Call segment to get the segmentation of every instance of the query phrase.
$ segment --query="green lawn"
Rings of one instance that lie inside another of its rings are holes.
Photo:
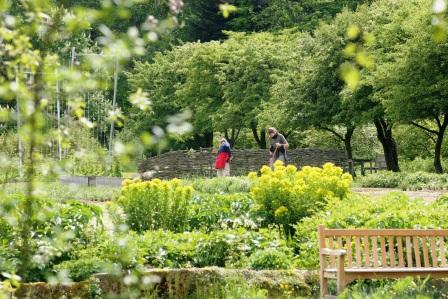
[[[37,185],[36,195],[40,197],[60,201],[70,200],[72,199],[86,201],[105,201],[112,200],[118,197],[120,191],[120,187],[112,187],[108,186],[106,187],[97,187],[73,185],[68,185],[57,182],[38,182]],[[26,183],[7,183],[0,185],[0,192],[3,192],[8,195],[15,194],[23,194],[26,186]]]

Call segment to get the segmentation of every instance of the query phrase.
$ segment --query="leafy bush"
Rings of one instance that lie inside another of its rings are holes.
[[[67,270],[70,278],[74,281],[82,281],[87,279],[93,274],[100,272],[104,263],[105,262],[97,257],[87,257],[82,259],[65,261],[57,265],[52,269],[58,272],[63,270]]]
[[[199,267],[214,266],[239,268],[248,266],[248,259],[255,251],[270,248],[273,250],[288,251],[286,243],[275,230],[269,229],[262,229],[258,231],[251,231],[243,228],[233,230],[214,231],[201,240],[198,241],[195,250],[195,265]]]
[[[350,192],[350,187],[352,180],[351,175],[343,173],[342,169],[329,163],[325,164],[322,168],[305,166],[302,170],[298,171],[296,167],[292,165],[285,166],[279,161],[275,163],[273,171],[265,165],[261,170],[261,176],[257,177],[256,173],[250,173],[248,177],[250,181],[250,191],[255,201],[259,206],[259,212],[267,224],[281,224],[289,235],[292,231],[291,227],[301,219],[310,215],[323,208],[330,198],[344,199]]]
[[[42,280],[49,272],[52,266],[69,258],[69,251],[86,246],[98,234],[98,230],[102,227],[100,208],[74,201],[70,201],[64,204],[38,198],[34,198],[32,208],[35,212],[31,222],[32,236],[30,240],[29,249],[33,256],[32,268],[25,280],[29,281]],[[19,261],[17,238],[20,232],[18,223],[23,214],[24,206],[24,198],[20,195],[15,196],[3,196],[0,206],[0,222],[1,226],[0,243],[0,272],[16,273]]]
[[[342,201],[334,200],[330,201],[326,209],[317,213],[311,217],[304,219],[295,226],[296,230],[295,238],[297,249],[299,253],[298,262],[298,267],[315,268],[319,267],[317,235],[316,232],[319,224],[323,224],[328,228],[435,228],[446,227],[448,224],[448,203],[442,199],[429,204],[422,200],[416,199],[412,199],[403,193],[397,192],[381,198],[376,198],[362,197],[358,195],[352,195],[347,199]]]
[[[356,185],[362,187],[392,188],[400,188],[404,190],[418,190],[427,189],[431,190],[446,189],[448,188],[448,174],[439,174],[424,172],[419,172],[407,173],[409,172],[398,173],[384,171],[367,175],[356,180]]]
[[[432,158],[422,158],[418,157],[413,160],[404,160],[400,161],[400,167],[401,171],[405,173],[414,172],[425,172],[434,173],[434,162]],[[442,165],[446,170],[446,161],[442,161]]]
[[[190,214],[189,225],[190,229],[195,230],[203,230],[208,232],[212,230],[223,228],[235,228],[240,226],[253,228],[257,226],[256,222],[253,219],[253,215],[251,212],[253,208],[253,202],[248,193],[222,194],[215,194],[199,193],[194,196],[192,201],[189,205]]]
[[[148,264],[155,267],[196,267],[217,266],[224,267],[226,266],[236,268],[247,267],[248,258],[255,252],[268,248],[272,251],[286,252],[290,252],[285,241],[280,238],[278,232],[265,229],[256,232],[241,228],[234,230],[228,230],[214,231],[209,234],[198,232],[175,233],[163,231],[149,231],[144,234],[140,243],[140,247],[145,249],[145,258]],[[283,266],[280,262],[278,265]]]
[[[149,230],[165,229],[179,232],[187,229],[188,223],[188,205],[193,196],[193,188],[190,186],[183,186],[180,180],[176,179],[169,181],[164,181],[157,179],[143,182],[139,180],[125,180],[124,184],[121,191],[121,195],[118,202],[123,208],[129,227],[138,232]]]
[[[198,241],[206,238],[206,234],[199,232],[194,232],[176,233],[161,230],[157,231],[147,231],[142,238],[141,246],[145,248],[145,262],[152,267],[161,268],[167,267],[172,268],[192,267],[194,265],[195,255],[195,250]]]
[[[402,174],[388,171],[380,171],[380,172],[361,177],[355,180],[356,185],[360,187],[379,188],[398,188],[401,184],[401,175]]]
[[[446,287],[442,288],[438,285],[434,285],[433,281],[429,280],[417,280],[410,277],[404,279],[393,281],[384,281],[368,282],[364,281],[356,283],[356,284],[345,289],[339,298],[344,299],[355,299],[359,298],[372,299],[400,299],[417,298],[421,299],[440,298],[446,298],[448,294]]]
[[[265,249],[259,250],[250,256],[249,261],[249,268],[256,270],[273,269],[271,270],[284,269],[290,269],[293,267],[292,258],[293,260],[292,253],[289,251],[285,252],[281,251],[271,248],[267,248]]]
[[[216,178],[198,179],[186,180],[185,183],[192,186],[196,191],[204,193],[214,194],[233,193],[237,193],[248,192],[249,186],[248,182],[246,178],[234,177],[218,177]]]

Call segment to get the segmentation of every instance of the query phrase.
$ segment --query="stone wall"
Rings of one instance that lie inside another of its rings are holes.
[[[152,157],[142,162],[139,166],[139,172],[142,173],[149,171],[154,171],[154,177],[164,178],[204,176],[208,177],[215,176],[214,164],[216,153],[209,149],[202,149],[197,151],[188,150],[167,152],[158,156]],[[288,151],[289,163],[301,167],[306,165],[313,166],[321,166],[328,161],[345,169],[347,166],[347,161],[344,152],[337,150],[331,150],[307,148],[305,149],[293,149]],[[268,150],[254,150],[232,150],[233,158],[231,165],[231,174],[236,176],[239,175],[245,175],[251,171],[258,171],[264,165],[268,164],[269,158],[269,154]]]
[[[151,279],[153,289],[156,296],[152,298],[183,299],[195,294],[200,295],[200,298],[224,298],[221,293],[223,286],[230,282],[237,283],[242,283],[267,290],[267,297],[271,299],[293,295],[305,298],[318,298],[319,290],[319,277],[317,271],[299,270],[263,270],[259,271],[240,269],[227,269],[215,267],[208,268],[168,269],[148,269],[143,275]],[[72,283],[65,285],[51,285],[42,282],[36,283],[24,283],[9,297],[32,299],[57,299],[96,298],[93,294],[102,294],[104,298],[130,298],[125,294],[128,289],[116,276],[105,274],[97,274],[88,281]]]

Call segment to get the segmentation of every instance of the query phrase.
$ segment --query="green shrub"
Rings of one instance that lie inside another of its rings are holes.
[[[142,235],[139,244],[139,248],[145,252],[143,255],[146,260],[146,263],[153,267],[168,267],[172,268],[191,267],[202,267],[213,266],[239,268],[248,267],[248,260],[252,254],[258,251],[269,248],[274,256],[274,251],[278,251],[286,254],[290,252],[284,240],[282,240],[278,232],[271,230],[263,229],[259,231],[250,231],[243,228],[232,230],[228,230],[214,231],[209,234],[198,232],[192,232],[176,233],[164,231],[149,231]],[[278,267],[284,265],[279,262]]]
[[[329,203],[326,209],[321,211],[309,218],[304,219],[295,226],[296,230],[295,238],[297,249],[299,254],[297,263],[298,267],[313,268],[318,268],[319,264],[317,236],[316,232],[319,224],[323,224],[328,228],[435,228],[446,227],[448,224],[448,204],[443,200],[438,200],[430,204],[418,199],[412,199],[403,193],[397,192],[381,198],[372,198],[353,195],[347,199],[342,201],[334,200]]]
[[[291,269],[293,266],[292,259],[293,259],[291,251],[286,252],[271,248],[267,248],[265,249],[259,250],[250,256],[249,261],[249,268],[256,270],[260,270],[269,269],[273,270],[284,269]]]
[[[434,173],[434,162],[432,158],[425,158],[427,159],[417,157],[413,160],[404,160],[400,161],[400,167],[401,171],[405,173],[420,172],[425,172]],[[446,161],[442,161],[442,165],[446,170]]]
[[[241,268],[247,267],[248,263],[248,259],[255,251],[267,248],[271,248],[272,250],[287,251],[287,247],[286,242],[282,239],[277,231],[270,229],[262,229],[258,231],[251,231],[243,228],[232,230],[214,231],[201,240],[197,242],[195,254],[195,262],[197,267],[215,266]]]
[[[74,281],[82,281],[87,279],[93,274],[101,272],[104,263],[105,262],[97,257],[87,257],[82,259],[66,261],[53,267],[53,270],[59,272],[57,271],[67,270],[70,278]]]
[[[121,195],[118,202],[123,208],[129,227],[138,232],[142,232],[146,230],[150,230],[165,229],[179,232],[187,230],[188,222],[188,206],[192,199],[194,189],[190,186],[183,186],[180,180],[176,179],[169,181],[164,181],[157,179],[150,181],[126,180],[121,191]]]
[[[190,267],[194,265],[195,253],[195,249],[199,240],[206,238],[206,235],[200,232],[173,233],[173,232],[158,230],[160,231],[147,231],[142,237],[141,246],[145,248],[145,263],[149,264],[152,267],[163,268],[167,267],[172,268]]]
[[[232,193],[239,193],[248,192],[249,186],[248,182],[246,178],[234,177],[218,177],[216,178],[196,179],[186,180],[185,183],[192,186],[196,191],[203,193],[215,194]]]
[[[29,241],[29,249],[34,258],[28,276],[24,277],[24,281],[42,281],[50,272],[53,265],[68,259],[71,251],[87,245],[95,238],[102,226],[100,208],[74,201],[63,204],[38,198],[33,198],[32,205],[35,217],[32,218],[31,229],[33,233]],[[0,272],[15,273],[19,262],[18,242],[17,237],[20,233],[19,221],[23,214],[24,204],[24,199],[22,195],[3,196],[0,205],[0,223],[1,227],[0,242]]]
[[[197,193],[194,197],[192,201],[189,205],[190,214],[189,225],[190,229],[195,230],[203,230],[208,232],[212,230],[222,229],[223,227],[234,228],[241,226],[254,228],[257,226],[252,214],[253,202],[248,193],[222,194]]]
[[[266,166],[261,169],[261,176],[257,177],[256,173],[249,174],[250,186],[250,191],[252,196],[259,207],[259,213],[265,221],[265,225],[274,224],[281,224],[289,235],[292,231],[292,225],[296,223],[301,219],[311,215],[325,206],[328,200],[333,198],[342,199],[346,197],[350,192],[350,187],[352,180],[351,175],[343,173],[342,169],[329,163],[325,164],[322,168],[305,166],[299,172],[293,165],[283,166],[280,162],[276,162],[273,170]]]
[[[407,172],[397,173],[385,171],[382,171],[377,173],[367,175],[356,180],[356,185],[362,187],[387,188],[399,188],[405,190],[418,190],[427,189],[431,190],[448,189],[448,174],[439,174],[424,172],[413,172],[411,173]]]
[[[433,283],[433,281],[427,279],[425,280],[417,280],[410,277],[408,278],[392,281],[361,281],[350,287],[346,288],[339,298],[344,299],[355,299],[359,298],[372,299],[405,299],[412,298],[419,299],[442,298],[446,298],[448,295],[447,288]]]
[[[367,175],[368,176],[359,177],[355,182],[357,186],[371,188],[398,188],[401,184],[401,173],[397,173],[388,171],[381,171],[376,173]]]

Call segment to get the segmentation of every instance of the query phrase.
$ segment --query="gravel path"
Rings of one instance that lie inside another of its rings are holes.
[[[444,194],[448,194],[448,190],[436,190],[438,191],[430,190],[408,191],[404,191],[399,189],[385,188],[353,188],[353,191],[359,194],[372,196],[375,197],[379,197],[384,196],[391,192],[403,192],[412,198],[420,198],[424,199],[428,201],[432,201]]]

